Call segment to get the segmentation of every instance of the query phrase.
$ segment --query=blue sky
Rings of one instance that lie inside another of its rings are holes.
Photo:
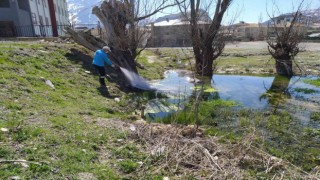
[[[265,21],[269,19],[268,14],[266,13],[266,9],[267,7],[269,13],[272,13],[275,8],[272,7],[274,7],[272,2],[274,1],[277,5],[279,8],[280,12],[276,12],[275,15],[279,15],[281,14],[295,11],[301,0],[233,0],[233,2],[229,10],[225,19],[225,23],[228,23],[232,17],[236,16],[236,17],[233,22],[246,21],[244,22],[258,23],[260,18],[260,16],[262,16],[262,20]],[[305,5],[307,9],[318,9],[320,6],[320,0],[305,0]],[[170,8],[172,9],[168,9],[163,13],[157,14],[157,18],[158,17],[168,14],[177,12],[177,8]]]
[[[233,21],[233,23],[238,23],[236,22],[242,21],[254,23],[258,23],[261,14],[263,22],[269,19],[266,11],[266,7],[268,7],[268,12],[272,13],[273,4],[271,3],[274,1],[278,6],[281,12],[274,15],[279,15],[285,13],[292,12],[296,9],[300,1],[302,0],[234,0],[228,12],[225,17],[223,24],[230,24],[230,19],[236,15],[236,17]],[[94,15],[91,14],[92,5],[96,5],[101,0],[68,0],[70,4],[71,2],[76,5],[81,5],[85,6],[77,10],[80,11],[78,15],[80,19],[84,19],[85,23],[93,21],[97,21]],[[320,0],[305,0],[305,4],[308,6],[307,9],[318,9],[320,6]],[[178,7],[169,8],[164,11],[166,12],[156,14],[153,18],[155,19],[162,16],[173,13],[178,13]],[[213,0],[201,0],[202,2],[209,1],[215,1]]]
[[[273,0],[234,0],[234,1],[230,9],[229,14],[231,11],[231,13],[240,9],[239,17],[235,20],[237,21],[254,22],[259,22],[260,15],[261,17],[262,15],[263,21],[265,21],[269,19],[268,17],[266,8],[267,8],[269,13],[272,13],[275,9],[273,5]],[[281,14],[295,11],[301,0],[274,0],[279,8]],[[305,0],[305,8],[308,9],[316,9],[320,7],[320,0]],[[278,11],[275,15],[279,15]]]

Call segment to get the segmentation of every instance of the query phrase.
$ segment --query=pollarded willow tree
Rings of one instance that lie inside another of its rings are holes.
[[[268,50],[271,55],[275,60],[275,64],[277,75],[293,76],[293,64],[295,56],[301,51],[299,45],[303,38],[303,32],[308,19],[303,17],[302,10],[304,4],[304,0],[302,0],[299,5],[296,11],[293,13],[276,17],[274,15],[270,16],[271,22],[268,26],[267,40],[268,46]],[[275,2],[273,5],[276,6]]]
[[[93,8],[92,13],[96,15],[105,28],[106,34],[104,40],[90,35],[89,31],[77,32],[74,31],[70,28],[65,29],[77,43],[82,45],[93,51],[100,49],[104,46],[108,45],[112,48],[112,52],[109,54],[113,63],[130,71],[137,73],[137,71],[135,59],[140,52],[144,49],[148,38],[148,30],[145,25],[149,18],[152,16],[168,7],[174,6],[180,1],[170,0],[104,0],[99,7],[97,6]],[[142,48],[139,51],[138,48]]]
[[[226,37],[225,36],[221,29],[221,25],[224,15],[231,4],[233,0],[187,0],[182,3],[179,3],[180,10],[185,17],[189,20],[190,24],[191,31],[190,36],[191,34],[190,40],[191,39],[196,62],[196,70],[197,74],[208,76],[212,76],[213,72],[213,64],[214,60],[218,58],[224,50]],[[208,24],[207,24],[205,28],[201,28],[203,22],[200,21],[204,11],[209,14],[212,9],[214,10],[213,15],[212,21]]]

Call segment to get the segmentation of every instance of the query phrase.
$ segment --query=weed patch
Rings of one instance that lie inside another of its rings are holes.
[[[314,120],[315,121],[320,121],[320,112],[314,112],[312,113],[311,114],[310,119]]]
[[[305,80],[304,82],[315,86],[320,87],[320,78],[316,78],[318,79],[309,80]]]
[[[307,94],[312,94],[317,92],[317,91],[312,89],[306,88],[295,88],[294,90],[297,92]]]

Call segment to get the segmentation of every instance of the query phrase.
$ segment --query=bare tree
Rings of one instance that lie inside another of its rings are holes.
[[[276,65],[276,71],[278,75],[282,75],[291,76],[293,75],[293,62],[295,57],[300,51],[299,44],[303,38],[303,27],[302,16],[302,11],[304,0],[301,1],[297,9],[294,13],[290,14],[291,17],[289,22],[286,20],[281,19],[281,16],[275,17],[273,13],[272,17],[269,13],[271,21],[268,26],[267,40],[269,52],[276,62],[275,67]],[[276,5],[274,2],[273,4],[275,7]]]
[[[92,11],[99,19],[103,25],[106,31],[106,36],[105,41],[92,36],[87,32],[76,32],[69,28],[66,29],[76,42],[94,51],[101,48],[106,45],[112,46],[112,52],[110,56],[113,63],[121,67],[123,67],[133,72],[139,73],[137,71],[135,59],[140,52],[144,49],[147,36],[147,30],[145,24],[148,19],[153,15],[169,7],[176,5],[177,1],[173,0],[104,0],[100,6],[101,7],[95,6]],[[139,52],[137,48],[141,48]]]
[[[221,23],[224,15],[233,0],[219,0],[215,1],[211,0],[189,0],[182,3],[180,3],[179,7],[181,12],[188,18],[190,22],[191,32],[191,36],[192,44],[196,62],[196,70],[197,74],[208,76],[211,76],[213,72],[213,62],[216,58],[220,56],[225,46],[225,39],[223,33],[221,33]],[[213,18],[206,28],[201,28],[200,21],[203,12],[209,12],[210,8],[215,5],[215,10],[213,14]],[[189,16],[188,12],[190,12],[190,18]]]

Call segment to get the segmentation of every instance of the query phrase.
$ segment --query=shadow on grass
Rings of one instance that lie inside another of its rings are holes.
[[[103,97],[111,99],[118,97],[116,96],[111,96],[107,87],[100,86],[100,87],[97,88],[97,89]]]

